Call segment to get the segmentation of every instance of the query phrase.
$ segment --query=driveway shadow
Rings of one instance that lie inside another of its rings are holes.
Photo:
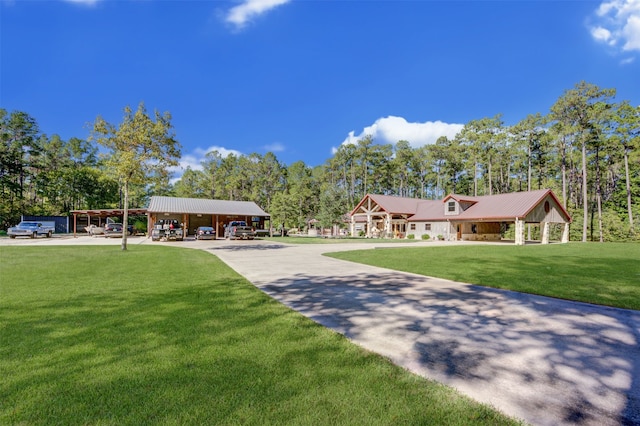
[[[533,424],[620,425],[640,425],[640,346],[640,312],[602,307],[477,286],[460,284],[432,278],[390,272],[336,277],[322,277],[300,274],[259,286],[263,291],[321,324],[343,334],[364,347],[388,357],[397,363],[417,373],[453,386],[481,401],[492,404]]]

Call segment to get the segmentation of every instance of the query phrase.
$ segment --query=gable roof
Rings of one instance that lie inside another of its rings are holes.
[[[369,199],[379,206],[382,211],[393,214],[404,214],[413,215],[417,210],[417,204],[423,200],[414,198],[400,197],[387,195],[367,194],[351,212],[352,215],[356,213],[358,209],[364,206]]]
[[[462,220],[467,221],[474,220],[483,221],[490,220],[494,221],[513,220],[517,218],[524,218],[530,213],[547,197],[551,197],[559,212],[567,221],[571,221],[570,215],[562,206],[553,192],[549,189],[501,194],[485,196],[470,196],[455,194],[449,194],[442,200],[429,200],[383,195],[367,194],[350,214],[355,216],[362,207],[366,211],[368,200],[377,206],[376,211],[385,212],[391,214],[403,214],[409,216],[407,221],[433,221]],[[471,204],[467,209],[455,215],[445,215],[444,203],[454,200],[460,203],[467,203]]]
[[[250,201],[238,201],[169,197],[162,196],[152,196],[147,211],[153,213],[171,213],[204,214],[239,215],[265,217],[270,215],[265,212],[254,202]]]
[[[469,202],[473,203],[470,207],[456,215],[445,215],[442,204],[439,209],[427,204],[421,204],[416,214],[409,218],[408,221],[449,220],[511,220],[515,218],[524,218],[530,213],[548,196],[552,197],[559,211],[567,221],[571,220],[570,216],[550,189],[520,192],[474,197],[451,194],[444,198],[440,204],[445,203],[453,199],[458,202]]]

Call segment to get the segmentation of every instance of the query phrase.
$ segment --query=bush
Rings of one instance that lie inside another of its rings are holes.
[[[428,240],[430,239],[430,235],[428,234],[422,234],[421,239],[424,240]]]
[[[444,240],[443,236],[442,235],[438,235],[437,238],[439,240]]]
[[[413,234],[409,234],[405,237],[408,239],[415,239],[415,235]]]
[[[146,233],[147,229],[147,223],[141,220],[136,220],[133,225],[133,228],[136,234],[142,234]]]

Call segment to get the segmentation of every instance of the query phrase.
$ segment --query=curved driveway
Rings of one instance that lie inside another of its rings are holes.
[[[365,348],[385,356],[394,362],[418,374],[447,384],[472,397],[535,425],[640,425],[640,311],[616,309],[498,290],[336,260],[322,255],[326,252],[386,246],[396,247],[439,244],[434,242],[407,245],[359,244],[289,245],[264,241],[189,241],[167,244],[207,250],[217,256],[259,288],[278,300],[323,325],[333,329]],[[120,244],[119,240],[82,237],[77,239],[1,240],[0,245],[17,244],[55,245],[60,244]],[[148,244],[149,239],[134,236],[129,244]]]
[[[481,287],[336,260],[322,255],[326,252],[377,247],[373,244],[290,245],[257,241],[239,241],[223,244],[217,241],[207,245],[207,249],[272,297],[320,323],[337,331],[363,347],[387,357],[396,363],[418,374],[452,386],[475,399],[536,425],[625,425],[640,424],[640,312],[596,306]]]

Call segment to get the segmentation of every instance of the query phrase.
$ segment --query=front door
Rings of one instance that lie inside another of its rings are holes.
[[[460,241],[461,241],[462,237],[462,233],[461,226],[459,223],[457,226],[457,240]]]

